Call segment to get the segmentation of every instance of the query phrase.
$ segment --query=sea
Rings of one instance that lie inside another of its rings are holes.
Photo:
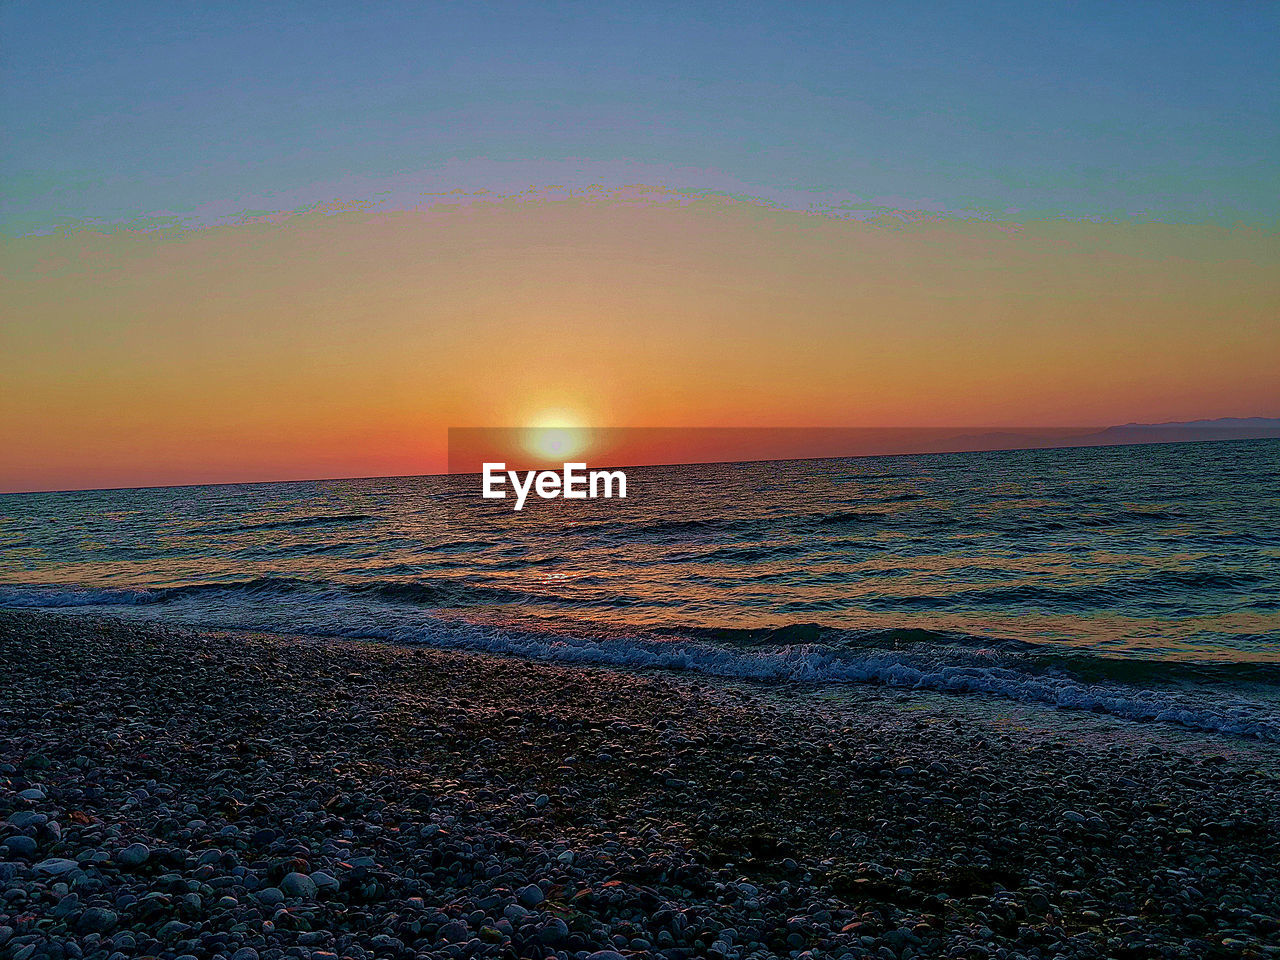
[[[0,495],[0,607],[37,608],[192,626],[425,645],[630,669],[665,669],[826,691],[833,684],[872,684],[1111,715],[1126,722],[1168,725],[1222,736],[1280,742],[1280,440],[1230,441],[631,468],[626,500],[530,500],[523,511],[480,498],[477,476],[432,476]]]

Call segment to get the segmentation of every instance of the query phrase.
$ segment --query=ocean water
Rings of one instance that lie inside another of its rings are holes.
[[[477,477],[425,477],[10,495],[0,496],[0,605],[110,614],[172,623],[430,644],[581,663],[681,669],[768,682],[874,683],[1020,701],[1280,742],[1280,440],[1255,440],[630,469],[627,500],[531,501],[522,513],[480,498]]]

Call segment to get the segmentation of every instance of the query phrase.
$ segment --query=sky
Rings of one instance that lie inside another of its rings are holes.
[[[1075,425],[1280,414],[1280,6],[1262,3],[558,4],[9,3],[0,5],[0,450],[0,490],[418,473],[443,469],[447,427],[524,424],[558,411],[571,423],[628,426],[840,426]]]

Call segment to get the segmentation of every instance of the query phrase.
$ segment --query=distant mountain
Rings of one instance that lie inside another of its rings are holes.
[[[1136,443],[1176,441],[1280,438],[1280,418],[1250,417],[1155,423],[1131,423],[1109,427],[1085,438],[1088,443]]]
[[[992,430],[970,433],[931,434],[925,430],[914,440],[918,447],[913,452],[968,451],[1189,442],[1202,441],[1258,439],[1280,439],[1280,418],[1252,417],[1154,423],[1131,423],[1103,428],[1041,428]]]

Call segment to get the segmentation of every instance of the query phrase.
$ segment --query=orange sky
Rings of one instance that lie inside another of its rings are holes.
[[[612,194],[578,199],[465,202],[406,212],[324,211],[187,230],[88,232],[3,240],[0,356],[0,490],[436,472],[445,468],[446,427],[524,424],[556,409],[589,426],[734,426],[1075,425],[1280,414],[1280,244],[1276,233],[1247,228],[1059,221],[1016,225],[954,219],[853,221],[780,210],[751,202]]]

